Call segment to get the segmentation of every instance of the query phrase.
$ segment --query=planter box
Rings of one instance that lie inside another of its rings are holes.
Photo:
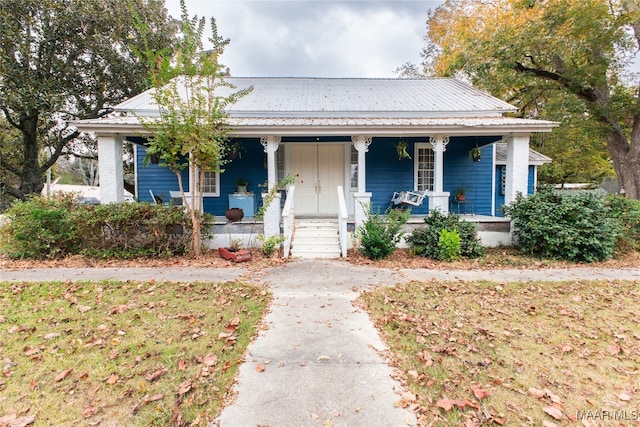
[[[237,251],[231,251],[226,248],[218,248],[218,252],[221,257],[225,259],[231,260],[235,263],[248,261],[252,259],[251,252],[247,250],[242,249]]]

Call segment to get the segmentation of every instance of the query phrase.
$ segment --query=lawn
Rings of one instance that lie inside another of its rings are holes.
[[[0,351],[3,367],[0,383],[0,426],[14,419],[15,424],[53,425],[200,426],[209,425],[223,405],[249,342],[255,334],[270,298],[266,290],[240,283],[190,283],[131,282],[71,283],[52,282],[48,283],[0,283]]]
[[[416,410],[422,425],[451,426],[509,425],[514,426],[640,426],[640,282],[610,281],[580,281],[576,282],[495,283],[483,282],[466,283],[414,282],[366,292],[361,300],[388,343],[392,360],[407,390],[398,404]]]

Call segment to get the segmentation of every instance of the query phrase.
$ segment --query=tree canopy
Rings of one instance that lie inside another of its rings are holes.
[[[571,125],[555,132],[562,136],[556,140],[558,155],[564,150],[597,151],[606,144],[609,159],[601,159],[594,164],[581,164],[581,169],[591,169],[595,175],[606,174],[606,162],[610,161],[628,197],[640,199],[640,88],[638,76],[629,76],[626,70],[640,48],[640,6],[634,0],[496,0],[489,2],[478,0],[446,0],[444,4],[428,15],[428,43],[423,53],[426,67],[438,75],[461,75],[480,87],[518,106],[522,116],[548,118]]]
[[[190,212],[193,229],[193,254],[199,255],[201,247],[201,223],[202,199],[206,172],[221,172],[229,146],[227,136],[229,132],[227,107],[249,92],[251,88],[237,90],[224,79],[230,72],[218,59],[230,41],[219,36],[215,20],[211,18],[211,36],[208,41],[212,44],[211,50],[204,50],[202,41],[205,27],[205,20],[196,16],[189,18],[185,2],[181,0],[180,39],[174,52],[159,53],[152,49],[147,49],[144,56],[151,66],[151,81],[153,85],[153,97],[158,106],[159,118],[140,118],[151,134],[147,155],[158,155],[162,165],[168,167],[175,173],[185,207]],[[189,201],[185,195],[181,171],[188,167],[190,176],[190,190]]]
[[[79,132],[66,124],[71,120],[103,117],[110,112],[110,107],[148,88],[148,65],[135,54],[146,44],[150,49],[172,49],[176,29],[161,0],[4,0],[0,0],[0,120],[7,125],[0,128],[3,135],[0,139],[0,192],[22,199],[29,194],[41,192],[46,170],[53,165],[59,156],[72,152]],[[134,24],[136,14],[143,18],[149,30],[145,42]],[[51,157],[42,153],[50,146]]]

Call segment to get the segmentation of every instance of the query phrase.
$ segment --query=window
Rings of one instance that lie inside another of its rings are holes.
[[[415,175],[415,191],[421,192],[426,191],[433,191],[434,187],[434,153],[431,144],[425,143],[416,143],[415,146],[414,165]]]
[[[220,197],[219,186],[220,176],[219,172],[211,171],[204,171],[204,182],[203,197]],[[198,183],[190,183],[190,188],[194,188]]]
[[[356,190],[357,192],[358,186],[358,152],[352,143],[350,154],[350,184],[351,190]]]

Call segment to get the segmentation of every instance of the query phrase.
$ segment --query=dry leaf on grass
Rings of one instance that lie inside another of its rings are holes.
[[[553,406],[548,406],[543,408],[543,411],[552,417],[557,420],[561,420],[565,418],[564,415],[561,410]]]

